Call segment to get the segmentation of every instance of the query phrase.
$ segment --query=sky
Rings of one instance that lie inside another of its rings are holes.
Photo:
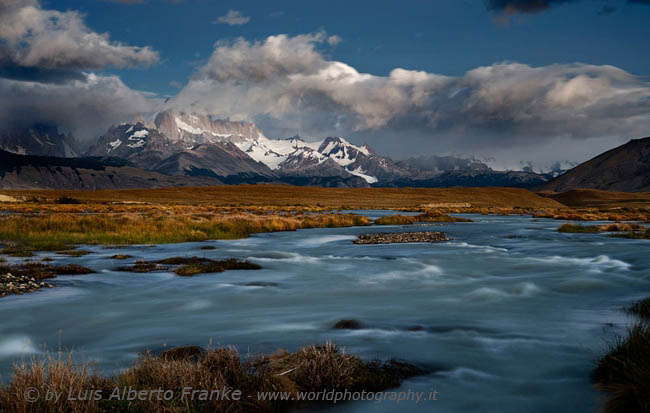
[[[50,121],[87,143],[99,137],[110,125],[168,108],[256,122],[270,138],[283,138],[298,134],[310,140],[339,134],[358,144],[368,142],[379,154],[399,159],[414,155],[449,154],[491,159],[495,166],[515,168],[527,162],[542,166],[557,161],[580,162],[631,139],[650,135],[650,0],[540,0],[324,1],[104,0],[0,0],[0,122],[6,124]]]

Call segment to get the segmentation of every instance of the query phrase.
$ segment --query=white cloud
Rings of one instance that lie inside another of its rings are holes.
[[[386,77],[359,72],[345,63],[326,59],[319,50],[331,37],[319,32],[299,36],[276,35],[255,43],[241,39],[228,43],[219,42],[209,60],[170,103],[185,109],[256,121],[271,134],[298,131],[316,136],[357,133],[393,136],[394,141],[407,143],[404,139],[434,141],[453,149],[483,149],[498,146],[521,146],[538,145],[559,138],[579,139],[612,136],[644,136],[650,128],[650,83],[615,67],[583,64],[560,64],[537,67],[517,63],[505,62],[474,69],[456,78],[433,73],[396,68]]]
[[[332,46],[334,46],[338,44],[342,41],[342,38],[340,36],[336,35],[332,35],[327,38],[327,43]]]
[[[55,10],[43,9],[37,0],[0,0],[0,66],[35,67],[41,69],[77,69],[94,70],[109,67],[119,68],[153,64],[159,60],[158,53],[149,47],[126,46],[118,42],[110,42],[108,34],[95,33],[86,26],[80,14],[75,11],[60,12]]]
[[[250,17],[243,15],[243,13],[239,11],[234,10],[230,9],[226,15],[218,17],[215,23],[219,23],[231,25],[231,26],[236,25],[244,25],[250,21]]]

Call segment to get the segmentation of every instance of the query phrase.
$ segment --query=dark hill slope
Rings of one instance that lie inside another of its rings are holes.
[[[650,192],[650,136],[642,139],[635,139],[623,145],[608,151],[590,160],[579,165],[536,189],[549,191],[562,192],[578,188],[628,192]]]
[[[83,158],[62,158],[42,156],[20,155],[0,150],[0,189],[106,189],[129,188],[152,188],[174,186],[191,186],[218,185],[220,181],[214,178],[200,177],[173,177],[133,167],[125,161],[112,158],[89,157]]]

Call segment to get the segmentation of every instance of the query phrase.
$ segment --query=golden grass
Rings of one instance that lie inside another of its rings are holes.
[[[33,359],[28,362],[23,361],[15,365],[13,374],[8,384],[0,388],[0,411],[20,413],[34,412],[51,413],[68,412],[73,413],[96,412],[101,411],[98,401],[69,401],[67,395],[71,392],[75,394],[81,394],[85,391],[92,389],[109,389],[110,382],[98,375],[88,363],[74,364],[71,353],[65,356],[60,353],[41,359]],[[49,391],[64,395],[57,402],[45,400],[45,397],[40,397],[35,401],[30,401],[26,397],[45,394]],[[31,393],[27,394],[28,388]]]
[[[0,240],[18,243],[20,248],[39,250],[54,250],[80,244],[96,244],[109,245],[174,243],[215,239],[232,239],[246,237],[253,233],[280,231],[290,231],[304,228],[353,226],[370,224],[369,220],[363,216],[351,214],[305,214],[283,215],[260,215],[248,213],[214,214],[189,214],[185,215],[161,213],[141,214],[130,213],[118,214],[102,214],[86,215],[61,213],[48,215],[11,215],[0,218]]]
[[[528,190],[515,188],[336,188],[302,187],[283,185],[235,185],[231,186],[170,188],[134,190],[67,191],[61,190],[5,190],[0,193],[19,199],[37,198],[50,202],[60,198],[72,198],[86,203],[97,202],[127,202],[175,204],[204,204],[216,206],[295,206],[355,209],[366,208],[398,209],[403,208],[414,208],[426,204],[435,204],[448,205],[469,203],[472,207],[562,208],[563,205],[549,198],[540,196]]]
[[[600,225],[580,225],[565,223],[558,228],[558,232],[571,233],[590,233],[613,232],[617,233],[609,236],[623,238],[650,239],[650,230],[641,225],[633,223],[616,223]]]

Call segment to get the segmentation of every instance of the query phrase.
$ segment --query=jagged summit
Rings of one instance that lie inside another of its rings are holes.
[[[217,119],[210,115],[201,115],[172,110],[167,110],[157,114],[154,120],[155,128],[173,141],[181,141],[198,144],[201,143],[211,143],[223,141],[237,142],[239,141],[253,139],[264,136],[261,130],[254,123]]]
[[[66,136],[62,133],[60,133],[56,125],[40,123],[36,123],[28,127],[13,127],[0,132],[0,150],[4,150],[11,153],[27,155],[51,156],[62,157],[72,157],[79,156],[78,144],[71,135]]]

